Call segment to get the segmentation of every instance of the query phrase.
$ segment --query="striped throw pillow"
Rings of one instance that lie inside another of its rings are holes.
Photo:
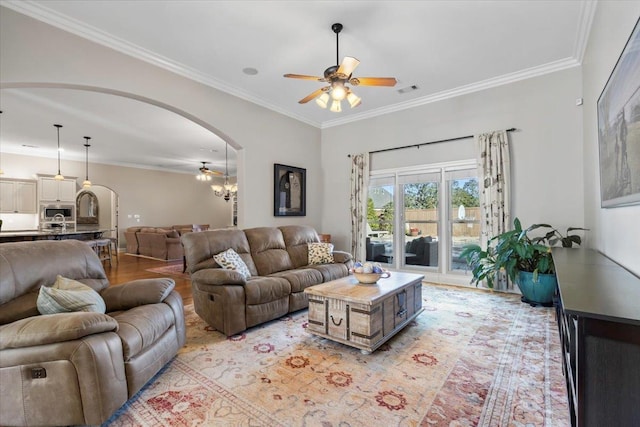
[[[41,286],[37,300],[37,305],[38,311],[42,314],[51,314],[80,311],[106,313],[106,306],[104,301],[98,293],[90,287],[80,282],[70,279],[58,275],[55,283],[51,287],[45,286]]]

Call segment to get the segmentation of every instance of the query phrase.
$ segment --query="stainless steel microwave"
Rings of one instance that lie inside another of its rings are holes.
[[[47,205],[42,205],[40,214],[41,220],[49,222],[59,220],[61,215],[65,221],[71,222],[75,221],[75,205],[52,204]]]

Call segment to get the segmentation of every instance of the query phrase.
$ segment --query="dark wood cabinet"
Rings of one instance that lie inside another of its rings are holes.
[[[640,279],[605,256],[593,250],[581,249],[552,248],[558,281],[556,311],[559,331],[563,352],[563,366],[566,379],[572,425],[582,427],[600,426],[635,427],[640,426]]]

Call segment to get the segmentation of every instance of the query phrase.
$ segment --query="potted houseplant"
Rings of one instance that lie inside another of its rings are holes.
[[[473,276],[472,283],[477,284],[485,279],[489,288],[493,288],[495,282],[501,274],[505,275],[518,285],[523,295],[523,302],[527,302],[533,305],[551,305],[557,283],[555,275],[555,270],[550,247],[559,243],[564,247],[571,247],[575,244],[581,244],[581,237],[573,232],[584,228],[569,227],[565,236],[549,224],[535,224],[526,229],[522,228],[520,221],[517,217],[514,221],[514,229],[503,233],[490,239],[486,249],[474,244],[465,246],[461,254],[462,258],[466,260],[471,268]],[[527,234],[537,229],[549,229],[543,236],[531,237]]]

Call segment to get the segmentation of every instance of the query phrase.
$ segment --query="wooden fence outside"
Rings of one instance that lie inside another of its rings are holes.
[[[405,229],[418,229],[418,235],[429,236],[438,236],[437,224],[433,223],[425,223],[422,221],[437,221],[438,217],[438,210],[434,208],[432,209],[407,209],[405,212]],[[476,224],[458,224],[453,226],[453,237],[471,237],[480,235],[480,223]],[[469,219],[480,220],[480,207],[471,207],[465,209],[465,218]]]

